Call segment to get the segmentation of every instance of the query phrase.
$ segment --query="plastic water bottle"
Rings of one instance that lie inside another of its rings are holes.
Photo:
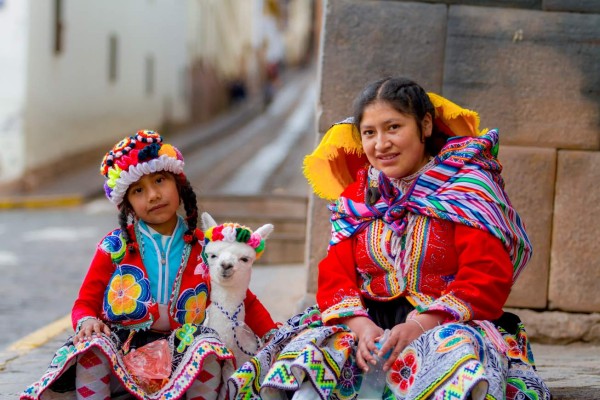
[[[383,369],[383,365],[385,361],[389,356],[391,352],[391,350],[380,359],[375,353],[374,357],[377,361],[376,365],[370,365],[368,372],[363,374],[363,380],[358,395],[358,399],[361,400],[382,399],[386,381],[386,373]],[[380,341],[375,343],[378,349],[382,347],[389,337],[390,333],[390,330],[386,329]]]

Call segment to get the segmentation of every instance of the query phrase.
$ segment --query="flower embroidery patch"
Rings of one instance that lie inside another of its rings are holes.
[[[389,373],[388,378],[389,379],[388,383],[396,388],[401,395],[406,395],[411,386],[413,385],[416,373],[419,368],[419,361],[416,353],[411,349],[407,349],[404,353],[399,356],[393,364]]]
[[[148,280],[141,269],[132,265],[125,264],[119,265],[110,280],[105,294],[104,311],[109,320],[117,322],[118,321],[143,319],[149,312],[149,305],[151,298],[150,285]]]
[[[181,341],[177,347],[177,353],[183,353],[188,346],[191,345],[194,339],[194,334],[197,330],[197,327],[192,324],[188,323],[184,324],[176,331],[175,336]]]
[[[114,263],[118,263],[124,258],[126,250],[126,243],[124,239],[121,234],[121,230],[117,229],[106,236],[101,242],[100,246],[105,252],[110,254],[111,258]]]
[[[201,283],[193,289],[187,289],[183,291],[177,301],[175,317],[180,324],[192,323],[193,324],[201,324],[205,318],[206,305],[208,297],[208,289],[206,283]]]

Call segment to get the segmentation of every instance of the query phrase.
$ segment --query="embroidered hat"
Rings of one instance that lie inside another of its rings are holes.
[[[258,232],[254,232],[249,228],[238,223],[224,223],[222,224],[208,228],[204,233],[204,238],[205,244],[212,241],[222,241],[234,243],[235,242],[245,243],[254,249],[258,259],[264,251],[265,247],[265,240]]]
[[[316,195],[324,199],[331,201],[339,197],[345,188],[355,180],[357,171],[368,163],[359,139],[360,135],[351,117],[333,125],[326,133],[315,150],[304,158],[303,167],[303,173]],[[439,130],[448,137],[459,136],[481,136],[487,129],[479,130],[479,117],[477,112],[463,108],[439,95],[429,92],[428,95],[435,109],[434,123]]]
[[[117,206],[121,204],[129,186],[137,181],[144,175],[162,171],[167,171],[177,175],[183,174],[184,160],[179,150],[170,144],[163,143],[162,137],[156,132],[149,130],[140,130],[135,135],[125,138],[115,145],[103,158],[100,169],[101,173],[106,179],[104,186],[105,193],[108,199]]]

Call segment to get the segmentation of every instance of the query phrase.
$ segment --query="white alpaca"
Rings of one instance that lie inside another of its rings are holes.
[[[259,347],[260,340],[244,322],[245,315],[244,302],[251,277],[251,268],[257,256],[257,247],[266,239],[273,229],[273,225],[267,224],[259,228],[253,233],[247,228],[247,233],[251,234],[250,238],[246,237],[243,243],[236,238],[236,227],[242,227],[238,224],[227,223],[222,226],[221,234],[224,237],[207,241],[204,250],[208,264],[211,281],[210,299],[211,303],[207,309],[205,325],[217,331],[222,341],[235,354],[236,366],[240,366],[256,353]],[[206,233],[211,228],[218,227],[217,222],[205,211],[202,215],[203,228]]]

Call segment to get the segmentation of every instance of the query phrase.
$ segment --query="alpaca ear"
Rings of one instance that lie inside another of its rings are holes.
[[[203,212],[201,216],[203,230],[205,231],[212,227],[217,226],[216,222],[210,214],[206,212]]]
[[[265,241],[274,229],[274,226],[271,224],[266,224],[254,231]]]

